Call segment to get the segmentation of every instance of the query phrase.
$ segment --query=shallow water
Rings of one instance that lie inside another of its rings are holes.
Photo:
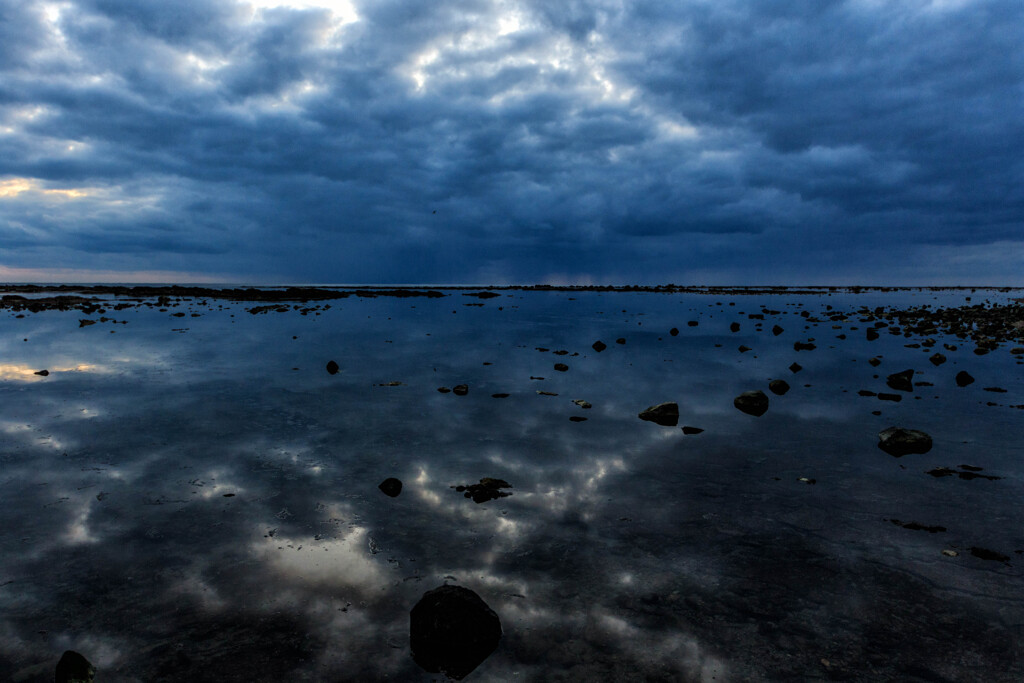
[[[254,304],[184,301],[164,313],[146,306],[105,313],[117,320],[79,328],[80,310],[0,318],[0,680],[44,681],[65,649],[83,652],[100,670],[96,681],[225,680],[437,680],[409,656],[409,611],[423,593],[447,582],[471,588],[499,615],[504,633],[498,649],[466,680],[782,680],[1017,681],[1024,678],[1024,505],[1024,409],[1024,368],[1006,345],[983,357],[955,337],[935,335],[936,348],[906,348],[920,339],[885,333],[869,343],[856,316],[838,323],[826,315],[867,305],[963,305],[964,299],[1006,301],[1011,293],[977,292],[872,292],[810,296],[505,291],[486,301],[455,291],[440,299],[358,298],[304,305],[318,310],[248,314]],[[927,454],[895,458],[877,449],[879,431],[893,425],[926,431],[935,443]],[[910,367],[926,383],[897,403],[858,395],[860,389],[886,393],[885,376]],[[508,480],[513,495],[477,505],[450,487],[487,477]],[[769,412],[756,418],[733,408],[733,397],[755,388],[770,396]],[[638,420],[639,411],[666,400],[679,403],[678,427]],[[928,476],[928,469],[974,466],[998,480]],[[403,481],[402,495],[390,499],[376,488],[388,476]],[[975,557],[972,546],[1006,555],[1008,562]],[[946,528],[936,533],[897,526],[892,520]],[[793,387],[782,397],[767,391],[777,377]],[[962,389],[952,379],[962,369],[978,380]],[[927,358],[938,349],[950,359],[937,368]],[[817,349],[797,352],[792,344],[812,338]],[[468,384],[465,397],[436,390]],[[685,436],[682,425],[706,430]]]

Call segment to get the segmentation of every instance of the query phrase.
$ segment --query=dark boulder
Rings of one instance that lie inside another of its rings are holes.
[[[599,353],[606,349],[608,346],[599,340],[592,345],[592,347],[595,351]]]
[[[452,679],[461,680],[473,671],[496,649],[502,634],[501,624],[497,615],[474,591],[458,586],[445,585],[425,593],[410,613],[410,645],[414,661],[425,670],[432,673],[442,673]]]
[[[746,414],[754,416],[760,416],[767,412],[769,405],[769,399],[761,390],[745,392],[738,396],[734,400],[734,405],[737,409]]]
[[[622,345],[626,344],[626,339],[621,337],[616,339],[616,343]]]
[[[682,432],[687,435],[694,435],[702,433],[704,429],[691,426],[682,426]]]
[[[677,403],[673,402],[668,402],[648,407],[637,415],[640,419],[653,422],[662,426],[677,426],[679,417],[679,412]]]
[[[339,366],[333,359],[326,364],[326,369],[329,374],[334,375],[339,372]]]
[[[556,371],[565,372],[569,370],[569,366],[563,363],[557,363],[553,366]]]
[[[460,396],[464,396],[468,394],[468,386],[464,384],[460,384],[452,388],[452,392],[456,395]]]
[[[879,335],[876,330],[872,328],[868,328],[866,331],[866,339],[869,341],[873,341],[879,339]]]
[[[82,655],[74,651],[69,650],[64,652],[57,664],[54,679],[55,683],[93,683],[95,674],[95,667]]]
[[[48,370],[46,369],[42,369],[44,370],[37,371],[33,374],[40,376],[46,377],[50,374]]]
[[[777,395],[784,395],[790,390],[790,386],[786,381],[779,379],[770,381],[769,388],[771,392]]]
[[[932,449],[932,438],[924,431],[904,429],[896,426],[885,429],[879,433],[879,448],[895,457],[901,457],[910,454],[924,454]]]
[[[734,333],[738,332],[740,329],[740,325],[738,322],[734,322],[730,324],[730,331]]]
[[[798,351],[805,350],[814,350],[816,347],[816,345],[810,342],[794,342],[794,350]]]
[[[676,336],[679,334],[679,330],[676,328],[672,328],[669,333],[670,333],[671,336]]]
[[[396,497],[402,492],[402,482],[396,478],[391,477],[384,480],[378,487],[382,492],[390,497]]]
[[[913,392],[913,381],[914,369],[908,369],[901,372],[888,375],[886,382],[887,386],[895,390],[909,392]]]
[[[964,387],[971,384],[976,380],[970,374],[965,371],[960,371],[955,378],[956,384],[960,387]]]
[[[946,362],[947,358],[942,354],[938,352],[929,357],[929,360],[933,365],[938,366]]]
[[[784,330],[785,329],[778,325],[774,325],[772,329],[773,336],[777,336],[781,334]]]
[[[793,362],[788,368],[791,372],[795,374],[796,373],[803,369],[803,367],[799,365],[800,364]]]

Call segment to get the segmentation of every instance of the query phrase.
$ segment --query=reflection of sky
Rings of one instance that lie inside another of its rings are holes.
[[[961,350],[936,369],[901,336],[865,342],[862,332],[806,323],[784,298],[513,292],[477,307],[456,293],[439,300],[351,299],[313,316],[290,312],[250,316],[241,305],[183,303],[184,319],[144,308],[116,312],[127,324],[78,327],[76,312],[4,320],[3,367],[52,370],[49,377],[0,376],[0,485],[4,533],[0,538],[0,680],[26,677],[70,647],[88,654],[109,681],[153,680],[161,667],[183,674],[322,679],[414,679],[421,674],[408,654],[408,611],[422,593],[448,580],[475,589],[501,617],[505,634],[500,648],[472,676],[479,680],[744,680],[828,673],[821,661],[882,681],[931,672],[955,681],[960,658],[970,657],[989,680],[1015,680],[1013,626],[1024,618],[1018,566],[973,559],[971,545],[1010,554],[1023,548],[1019,430],[1024,411],[984,403],[1023,404],[1024,383],[1005,349],[981,358]],[[877,432],[892,423],[927,430],[937,444],[929,454],[896,460],[876,449]],[[896,404],[856,395],[858,389],[884,390],[885,375],[910,366],[932,383]],[[781,376],[793,386],[759,419],[735,411],[731,398]],[[511,481],[514,495],[477,506],[449,487],[489,476]],[[638,411],[665,400],[680,403],[680,423],[707,430],[696,437],[636,419]],[[800,298],[811,312],[884,303],[877,295]],[[983,467],[1000,481],[928,477],[924,470],[964,463]],[[940,535],[901,529],[890,518],[948,527]],[[389,475],[403,479],[403,494],[387,499],[375,486]],[[979,380],[960,390],[951,379],[963,367]],[[437,393],[436,388],[468,383],[468,396]],[[795,352],[792,342],[812,337],[818,350]],[[782,312],[755,328],[762,305]],[[342,367],[334,377],[323,370],[330,358]],[[590,349],[597,338],[609,345],[601,354]]]

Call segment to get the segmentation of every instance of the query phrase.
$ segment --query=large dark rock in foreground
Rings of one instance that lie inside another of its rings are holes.
[[[413,658],[419,666],[431,673],[442,673],[455,680],[460,680],[469,674],[495,650],[502,634],[500,621],[497,615],[474,591],[458,586],[444,585],[424,594],[410,612],[410,641]]]
[[[95,672],[93,665],[82,655],[74,651],[64,651],[57,665],[54,679],[55,683],[93,683]]]
[[[909,430],[894,426],[886,429],[879,433],[879,448],[895,457],[911,454],[921,454],[926,453],[932,448],[932,439],[927,433],[917,430]]]
[[[769,405],[769,399],[761,390],[745,392],[738,396],[734,400],[734,406],[742,412],[754,416],[760,416],[767,412]]]
[[[637,416],[644,421],[651,421],[663,426],[677,426],[679,417],[679,411],[677,403],[673,402],[668,402],[648,407]]]

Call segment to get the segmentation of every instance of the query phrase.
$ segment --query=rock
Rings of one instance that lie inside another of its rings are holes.
[[[927,433],[917,430],[909,430],[894,426],[879,432],[879,448],[895,457],[901,457],[910,454],[920,454],[927,453],[932,447],[932,439]]]
[[[798,351],[805,350],[813,350],[817,347],[815,344],[808,342],[794,342],[794,350]]]
[[[692,321],[688,321],[687,325],[691,327],[695,327],[699,325],[699,321],[695,320],[690,320]]]
[[[964,387],[971,384],[976,380],[970,374],[965,371],[960,371],[955,378],[956,384],[960,387]]]
[[[670,333],[671,336],[676,336],[679,334],[679,330],[676,328],[672,328],[669,333]]]
[[[886,382],[887,386],[898,391],[913,392],[913,381],[914,369],[908,369],[901,372],[888,375]]]
[[[998,552],[979,547],[971,547],[970,550],[972,555],[981,559],[985,560],[1005,562],[1009,562],[1009,557]]]
[[[960,553],[958,551],[951,549],[944,549],[941,551],[944,556],[951,557],[957,557]]]
[[[588,418],[580,416],[571,416],[570,415],[569,420],[573,422],[580,422],[587,421]]]
[[[339,366],[333,359],[326,364],[326,369],[329,374],[334,375],[338,373],[339,369]]]
[[[396,497],[401,493],[402,487],[402,482],[396,478],[391,477],[384,480],[378,487],[382,492],[390,497]]]
[[[460,384],[452,388],[452,392],[456,395],[460,396],[464,396],[468,394],[468,386],[465,384]]]
[[[882,400],[898,402],[902,401],[902,396],[898,394],[883,393],[877,393],[878,399]]]
[[[556,371],[564,372],[568,371],[569,367],[569,366],[563,363],[557,363],[553,366]]]
[[[464,493],[464,497],[471,498],[478,504],[499,498],[511,496],[511,492],[502,491],[503,488],[511,488],[511,484],[501,479],[489,478],[482,478],[478,484],[453,486],[457,492]]]
[[[599,353],[606,349],[608,347],[604,343],[599,340],[592,345],[592,347],[595,351]]]
[[[799,365],[800,364],[794,362],[794,363],[789,366],[788,368],[791,372],[795,374],[796,373],[803,369],[803,367]]]
[[[79,320],[80,326],[80,328],[96,324],[96,320],[86,319],[81,319]]]
[[[1019,355],[1024,354],[1024,347],[1015,347],[1010,350],[1011,354],[1015,355]]]
[[[866,339],[869,341],[873,341],[878,339],[879,335],[877,331],[873,328],[868,328],[866,332]]]
[[[742,393],[734,399],[734,406],[742,412],[754,416],[760,416],[767,412],[769,405],[769,399],[761,390],[755,390]]]
[[[881,364],[881,360],[876,357],[872,357],[874,358],[869,359],[868,363],[873,367],[877,367]]]
[[[74,651],[69,650],[64,652],[57,664],[54,679],[55,683],[93,683],[95,674],[95,667],[82,655]]]
[[[873,397],[877,396],[877,393],[869,390],[860,390],[856,393],[861,396],[869,397]]]
[[[939,366],[946,362],[947,358],[942,354],[938,352],[929,357],[929,361],[935,366]]]
[[[46,369],[42,369],[44,370],[37,371],[33,374],[40,376],[45,377],[49,375],[50,374],[48,370]]]
[[[616,339],[616,343],[622,345],[623,345],[626,343],[626,339],[621,337]]]
[[[771,380],[769,384],[769,388],[771,392],[777,395],[785,395],[790,389],[790,385],[782,379]]]
[[[496,649],[502,634],[501,624],[497,615],[474,591],[458,586],[444,585],[425,593],[410,613],[410,645],[414,661],[425,670],[432,673],[442,673],[455,680],[461,680],[473,671]]]
[[[436,390],[441,393],[450,393],[451,389],[447,387],[440,387]]]
[[[745,346],[747,345],[739,345],[738,349],[740,353],[745,353],[753,349],[750,349],[752,348]]]
[[[774,325],[771,331],[772,331],[773,335],[776,336],[780,335],[784,330],[785,329],[778,325]]]
[[[911,530],[922,530],[931,533],[945,532],[947,529],[941,526],[927,526],[914,521],[908,522],[902,522],[896,519],[890,519],[889,521],[895,525]]]
[[[738,322],[734,322],[730,324],[730,331],[734,333],[738,332],[740,329],[740,325]]]
[[[584,409],[591,409],[592,405],[588,401],[581,399],[575,399],[571,402]]]
[[[675,426],[678,424],[679,412],[677,403],[673,402],[667,402],[648,407],[637,415],[642,420],[654,422],[662,426]]]
[[[687,435],[694,435],[702,433],[705,430],[700,428],[689,426],[682,427],[682,432]]]

